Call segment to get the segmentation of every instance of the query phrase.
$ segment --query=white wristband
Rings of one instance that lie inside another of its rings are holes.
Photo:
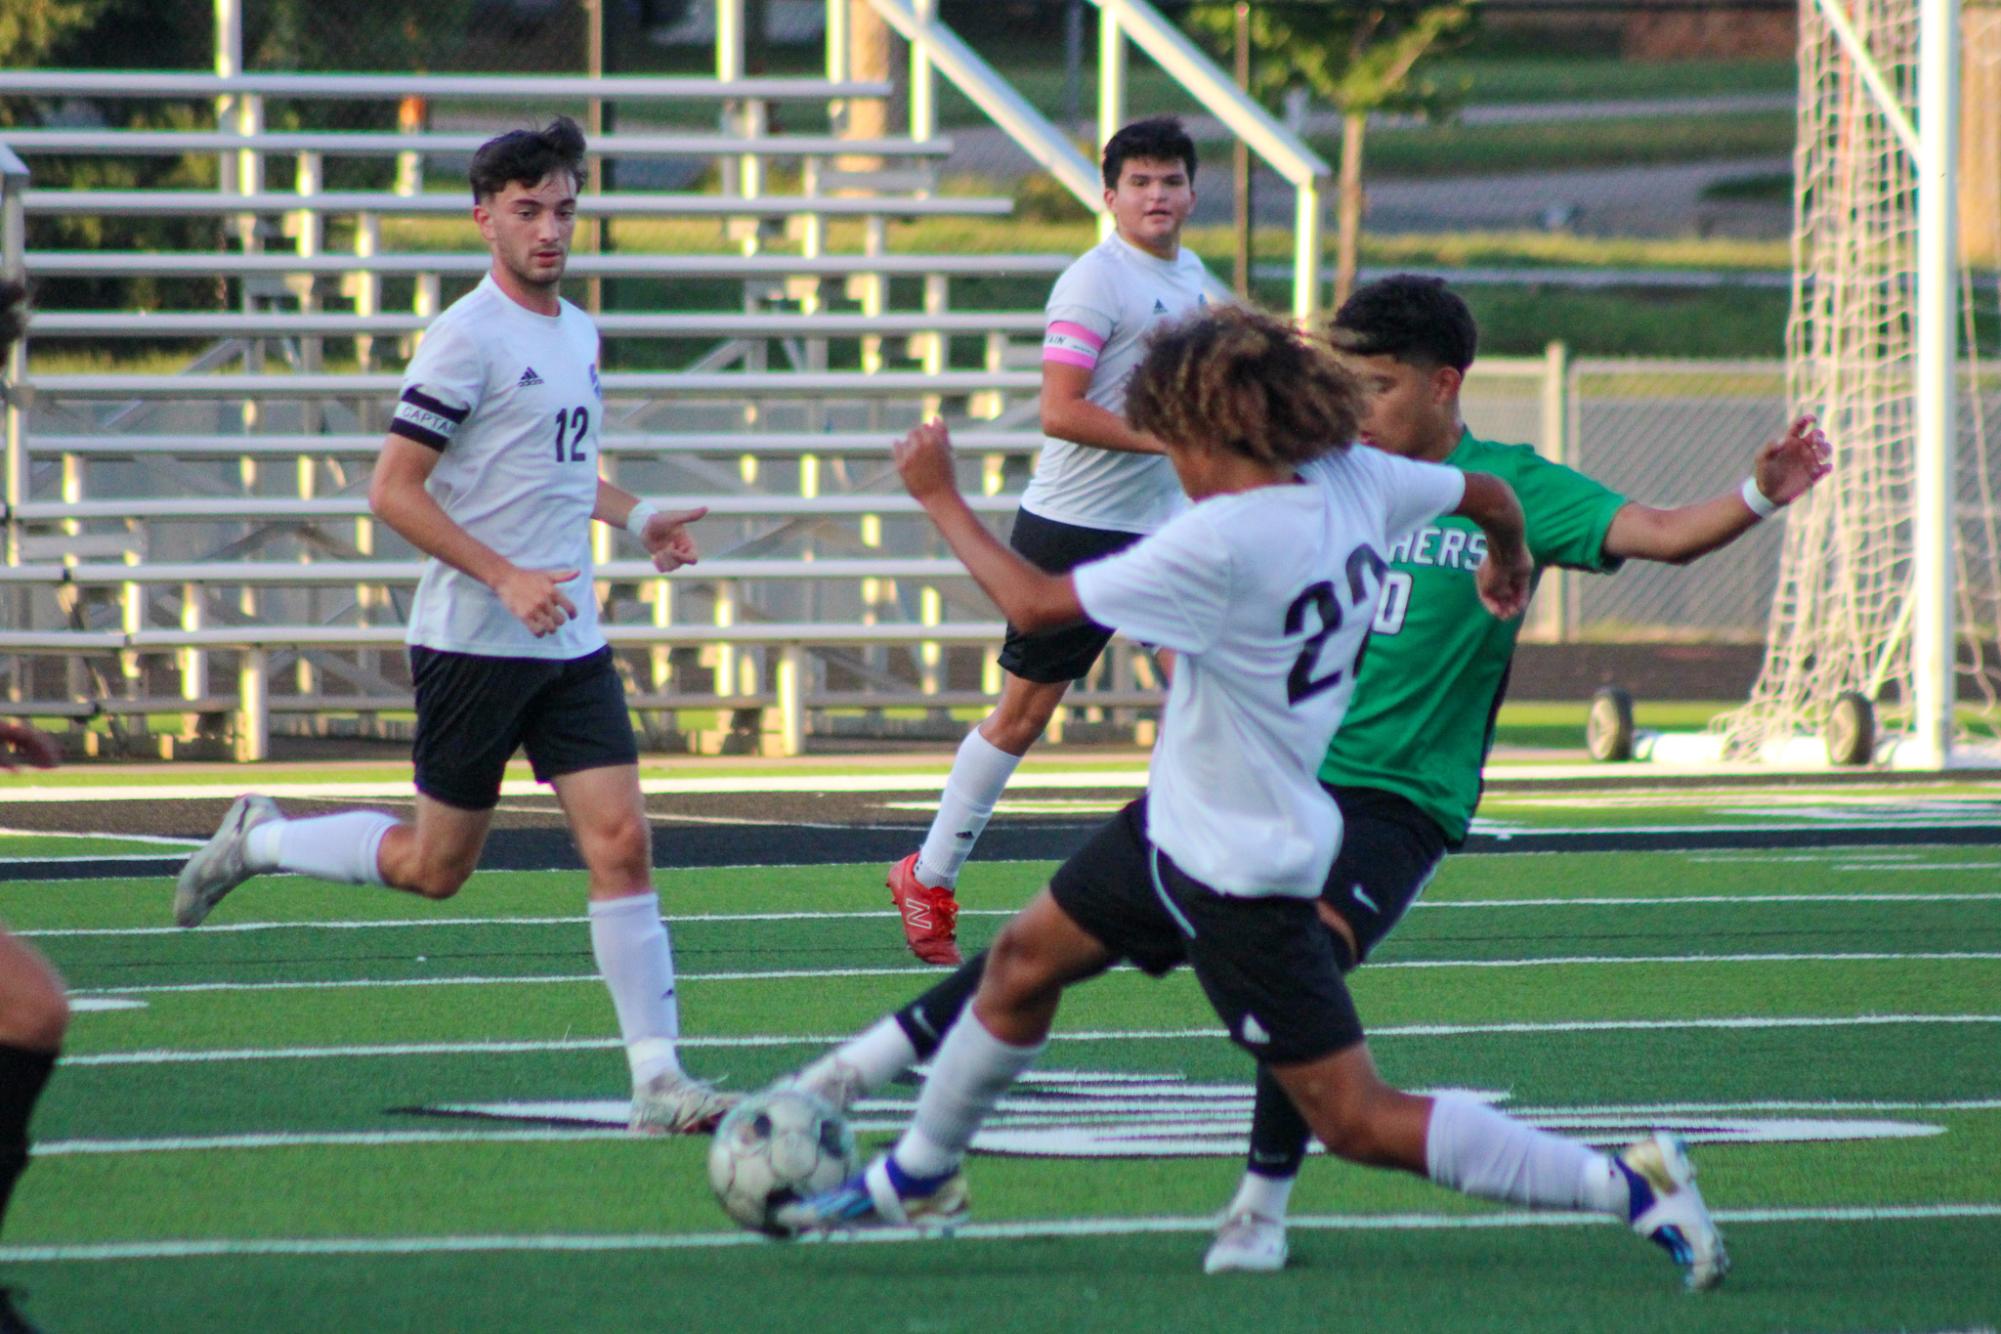
[[[636,540],[644,541],[644,528],[652,516],[659,512],[658,507],[649,501],[641,499],[635,505],[631,511],[625,524],[626,531]]]
[[[1755,474],[1744,479],[1740,493],[1743,501],[1760,521],[1769,517],[1780,509],[1781,505],[1765,496],[1757,485]]]

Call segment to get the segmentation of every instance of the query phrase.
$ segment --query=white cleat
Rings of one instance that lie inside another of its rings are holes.
[[[709,1084],[678,1071],[659,1076],[634,1090],[629,1130],[642,1134],[711,1134],[722,1119],[742,1098],[741,1094],[724,1092]]]
[[[186,929],[200,925],[225,895],[257,873],[246,866],[246,844],[249,830],[282,816],[276,804],[268,797],[252,794],[239,797],[229,809],[214,836],[191,856],[178,877],[174,905],[175,924]]]
[[[1720,1234],[1694,1182],[1695,1169],[1678,1137],[1657,1130],[1653,1135],[1626,1148],[1619,1157],[1628,1169],[1645,1180],[1656,1196],[1652,1204],[1632,1220],[1632,1230],[1666,1249],[1684,1271],[1685,1286],[1698,1292],[1720,1286],[1731,1265]]]
[[[854,1065],[831,1054],[811,1064],[790,1079],[783,1082],[785,1086],[802,1090],[817,1096],[839,1112],[846,1113],[868,1092],[861,1071]]]
[[[1225,1216],[1203,1262],[1205,1275],[1232,1272],[1277,1272],[1285,1266],[1289,1254],[1284,1220],[1272,1218],[1244,1209]]]

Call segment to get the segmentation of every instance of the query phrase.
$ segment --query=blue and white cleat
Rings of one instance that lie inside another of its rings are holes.
[[[892,1166],[889,1154],[876,1157],[864,1171],[830,1190],[774,1211],[774,1222],[794,1234],[902,1227],[949,1234],[970,1217],[969,1192],[962,1173],[956,1170],[940,1179],[911,1178]]]
[[[1684,1272],[1685,1286],[1696,1292],[1720,1286],[1731,1265],[1720,1234],[1694,1182],[1695,1169],[1680,1138],[1658,1130],[1652,1136],[1628,1146],[1618,1157],[1635,1189],[1635,1208],[1630,1222],[1634,1231],[1666,1249]],[[1649,1193],[1650,1199],[1640,1196],[1641,1189]]]

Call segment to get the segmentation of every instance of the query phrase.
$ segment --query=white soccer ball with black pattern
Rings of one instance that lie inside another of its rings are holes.
[[[780,1088],[755,1093],[738,1104],[718,1126],[709,1155],[709,1181],[725,1211],[743,1227],[780,1237],[792,1235],[773,1217],[780,1207],[835,1187],[857,1170],[857,1157],[853,1133],[844,1116],[821,1098],[804,1090]]]

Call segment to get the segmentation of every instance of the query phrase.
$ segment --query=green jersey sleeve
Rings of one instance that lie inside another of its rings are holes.
[[[1528,544],[1537,567],[1557,566],[1607,574],[1617,570],[1623,561],[1604,555],[1604,538],[1615,514],[1627,501],[1622,494],[1575,470],[1540,457],[1529,445],[1493,451],[1509,459],[1510,468],[1482,467],[1485,461],[1468,464],[1472,468],[1492,471],[1514,487],[1526,516]]]

